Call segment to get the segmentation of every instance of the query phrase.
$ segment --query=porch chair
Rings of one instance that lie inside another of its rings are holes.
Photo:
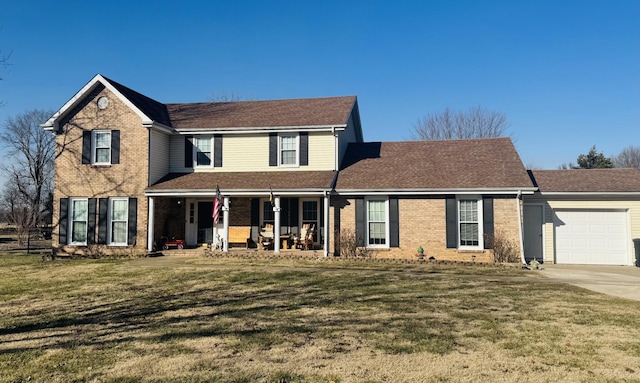
[[[294,243],[295,248],[303,249],[305,250],[309,250],[313,248],[313,237],[315,226],[314,224],[304,224],[301,229],[299,235],[295,238]]]
[[[263,227],[261,229],[259,235],[259,248],[263,250],[269,248],[273,245],[274,238],[274,234],[273,225],[268,223]]]

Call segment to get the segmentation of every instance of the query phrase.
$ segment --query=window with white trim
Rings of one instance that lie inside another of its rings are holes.
[[[279,164],[281,166],[298,166],[298,161],[299,157],[298,153],[299,149],[299,144],[298,135],[293,134],[291,135],[280,135],[278,142],[279,148],[278,152]]]
[[[262,199],[262,207],[263,205],[262,214],[262,223],[263,225],[268,223],[273,225],[274,223],[275,225],[275,215],[271,201],[268,199]]]
[[[389,218],[388,199],[370,199],[366,201],[366,220],[367,218],[366,227],[367,243],[368,247],[389,247]]]
[[[211,136],[204,137],[194,137],[193,141],[194,159],[194,167],[213,167],[213,141]]]
[[[127,245],[128,237],[127,239],[128,229],[128,207],[129,203],[128,198],[110,198],[109,203],[109,245]]]
[[[479,199],[458,199],[458,213],[459,249],[483,249],[482,208],[482,199],[478,198]]]
[[[88,208],[88,198],[70,198],[70,205],[69,224],[71,235],[69,238],[69,245],[86,245],[87,243]]]
[[[111,131],[109,130],[93,130],[92,133],[92,164],[97,165],[111,165],[111,142],[112,144]]]

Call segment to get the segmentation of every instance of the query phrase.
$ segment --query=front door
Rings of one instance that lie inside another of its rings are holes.
[[[543,259],[543,215],[544,207],[541,205],[525,205],[523,210],[524,220],[524,248],[525,260],[528,263],[534,259],[542,263]]]
[[[201,201],[197,203],[198,208],[197,227],[197,243],[212,243],[213,235],[213,216],[212,218],[213,201]]]

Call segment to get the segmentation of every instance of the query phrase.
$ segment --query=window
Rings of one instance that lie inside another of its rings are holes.
[[[213,167],[213,162],[212,160],[213,156],[213,152],[212,137],[195,137],[193,141],[194,143],[193,147],[194,149],[195,167]]]
[[[70,201],[71,205],[71,213],[69,219],[69,223],[71,227],[71,236],[69,239],[69,244],[76,245],[86,245],[87,243],[88,208],[88,199],[85,198],[79,199],[72,198]]]
[[[367,224],[367,244],[371,247],[388,247],[388,200],[367,200],[366,203],[367,214],[366,212]]]
[[[110,216],[109,225],[110,230],[109,232],[110,236],[109,245],[127,245],[128,212],[128,198],[111,198],[109,206]]]
[[[104,165],[119,164],[120,160],[120,130],[87,130],[82,132],[82,163],[101,166]]]
[[[263,200],[263,220],[262,218],[263,225],[267,223],[274,224],[275,224],[275,217],[272,204],[271,205],[271,201],[267,200]]]
[[[298,166],[298,135],[284,135],[279,137],[279,166]]]
[[[94,130],[92,133],[92,141],[93,145],[92,162],[93,164],[102,165],[106,165],[111,164],[111,144],[112,140],[111,135],[111,131]]]
[[[318,201],[314,200],[302,200],[302,224],[313,224],[318,225]]]
[[[477,249],[483,247],[482,222],[482,199],[460,199],[458,202],[458,219],[459,241],[459,247]]]

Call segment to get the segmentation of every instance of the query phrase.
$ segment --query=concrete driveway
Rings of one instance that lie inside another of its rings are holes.
[[[541,274],[551,279],[609,295],[619,297],[640,301],[640,268],[636,267],[622,266],[604,266],[582,265],[566,265],[544,264]]]

